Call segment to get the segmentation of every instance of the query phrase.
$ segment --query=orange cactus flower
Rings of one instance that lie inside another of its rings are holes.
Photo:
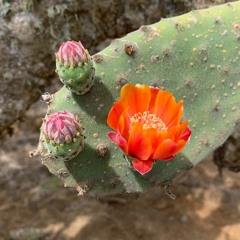
[[[155,161],[158,160],[170,160],[184,148],[190,137],[191,131],[188,126],[188,121],[186,120],[180,123],[183,111],[183,101],[176,102],[174,97],[170,92],[151,87],[147,85],[135,85],[127,84],[121,88],[120,98],[111,109],[108,116],[107,123],[114,131],[107,134],[111,141],[118,145],[125,153],[128,156],[133,157],[132,165],[139,173],[143,175],[151,170]]]

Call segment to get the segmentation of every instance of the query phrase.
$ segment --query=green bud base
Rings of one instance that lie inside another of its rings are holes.
[[[81,95],[87,92],[91,87],[94,81],[94,76],[95,70],[93,66],[93,64],[91,60],[88,61],[84,63],[79,63],[79,66],[71,67],[67,65],[61,65],[57,60],[56,65],[56,71],[60,78],[62,82],[67,88],[73,92],[74,92],[79,95]]]
[[[75,138],[74,138],[72,142],[60,144],[54,143],[53,141],[46,139],[45,135],[42,132],[40,141],[41,143],[43,149],[43,147],[48,150],[46,154],[48,156],[52,156],[56,159],[66,160],[66,161],[70,160],[74,157],[78,155],[82,150],[84,146],[84,141],[83,137],[79,132]]]

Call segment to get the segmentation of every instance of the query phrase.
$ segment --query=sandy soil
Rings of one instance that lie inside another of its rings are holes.
[[[170,199],[160,188],[151,189],[150,191],[139,196],[123,196],[107,201],[88,196],[79,198],[75,190],[64,188],[59,180],[50,174],[38,158],[28,158],[28,152],[37,146],[38,138],[38,131],[41,123],[41,119],[46,110],[45,103],[38,101],[27,113],[24,120],[14,125],[14,135],[1,141],[0,158],[1,169],[0,174],[0,240],[70,240],[74,239],[87,240],[106,240],[110,239],[121,240],[180,240],[184,239],[193,240],[240,240],[240,175],[226,170],[222,173],[224,178],[220,178],[216,167],[213,163],[211,157],[205,160],[202,164],[186,173],[178,179],[172,187],[172,191],[176,196],[175,200]]]

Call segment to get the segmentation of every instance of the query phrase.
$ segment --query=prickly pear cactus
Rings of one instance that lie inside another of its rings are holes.
[[[225,141],[225,140],[233,131],[240,118],[240,1],[203,10],[196,11],[177,17],[162,20],[158,23],[148,26],[143,26],[138,30],[120,39],[113,41],[111,45],[102,51],[92,56],[95,73],[94,82],[89,91],[79,96],[64,86],[61,90],[47,98],[49,106],[46,119],[56,112],[61,111],[67,111],[79,117],[86,138],[81,152],[71,160],[65,161],[53,158],[45,146],[44,134],[42,130],[38,150],[43,156],[43,162],[51,172],[62,179],[65,186],[74,187],[82,194],[89,191],[99,194],[107,194],[144,191],[154,184],[166,184],[171,182],[176,176],[200,162],[210,153]],[[106,122],[109,111],[114,103],[119,97],[121,87],[126,83],[151,85],[170,91],[178,101],[184,100],[184,119],[188,119],[192,134],[191,139],[184,150],[171,161],[158,161],[150,172],[143,176],[131,169],[124,159],[122,151],[109,141],[105,134],[110,130]]]

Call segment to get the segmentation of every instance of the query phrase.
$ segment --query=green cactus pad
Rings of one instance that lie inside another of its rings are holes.
[[[144,191],[154,184],[165,184],[171,182],[176,176],[200,162],[210,153],[225,141],[225,140],[233,131],[240,118],[240,2],[235,2],[200,11],[196,11],[177,17],[162,20],[158,23],[149,26],[145,26],[121,39],[116,40],[107,48],[93,56],[94,66],[96,70],[95,81],[90,91],[83,95],[78,96],[64,87],[56,93],[49,107],[50,112],[67,110],[80,116],[82,124],[85,129],[86,140],[84,148],[77,157],[67,162],[57,160],[49,157],[45,158],[43,162],[51,172],[61,178],[67,187],[76,187],[81,194],[88,191],[98,194],[107,194]],[[123,158],[123,152],[105,136],[110,130],[106,123],[108,113],[113,104],[119,97],[121,86],[126,83],[137,84],[146,84],[165,89],[173,93],[177,101],[184,99],[184,114],[183,119],[189,119],[192,132],[191,139],[183,151],[171,161],[156,161],[152,171],[143,176],[132,170]]]

